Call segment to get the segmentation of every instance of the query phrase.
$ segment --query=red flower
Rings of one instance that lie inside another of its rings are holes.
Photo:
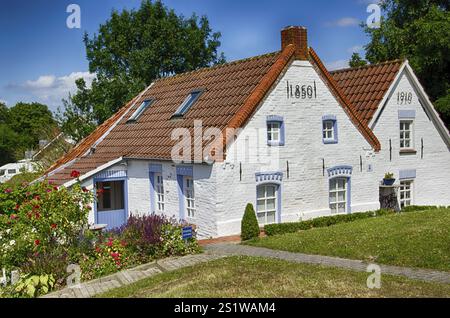
[[[34,198],[34,200],[40,201],[38,200],[40,200],[40,196],[38,195],[37,194]]]
[[[38,239],[34,241],[34,243],[36,246],[40,244],[40,239],[39,241]]]
[[[14,209],[15,210],[19,210],[20,206],[21,205],[17,204],[16,205]]]
[[[8,194],[12,192],[12,189],[8,188],[4,190],[5,191],[3,192]]]
[[[102,188],[96,190],[97,196],[99,196],[105,192],[106,191]]]
[[[110,242],[106,242],[106,245],[110,247],[113,245],[112,241],[108,241]]]
[[[36,212],[35,215],[36,219],[40,219],[41,216],[39,212]]]
[[[17,215],[13,214],[11,214],[10,217],[12,220],[16,219],[19,217]]]
[[[56,186],[54,186],[53,189],[54,191],[58,191],[58,187]]]
[[[96,252],[100,252],[102,250],[98,247],[95,248]]]
[[[82,191],[86,193],[86,192],[90,191],[89,190],[88,191],[86,187],[82,187]]]
[[[72,178],[78,178],[80,176],[80,172],[76,170],[73,170],[70,175]]]
[[[57,227],[57,224],[53,223],[52,225],[51,223],[51,228],[54,229],[58,228]]]

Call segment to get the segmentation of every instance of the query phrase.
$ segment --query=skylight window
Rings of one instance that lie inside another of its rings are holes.
[[[183,116],[192,106],[200,96],[202,92],[201,90],[194,90],[196,91],[192,91],[189,95],[184,101],[174,114],[173,116]]]
[[[149,106],[153,103],[153,99],[149,99],[142,102],[142,103],[137,109],[131,116],[128,120],[127,122],[135,122]]]

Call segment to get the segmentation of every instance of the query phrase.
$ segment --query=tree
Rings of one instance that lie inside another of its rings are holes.
[[[361,58],[361,57],[358,52],[357,54],[356,52],[354,53],[353,53],[349,62],[349,66],[353,68],[359,67],[367,65],[367,61]]]
[[[435,102],[435,106],[436,110],[440,113],[443,120],[446,124],[448,129],[450,130],[450,90],[448,90],[446,95],[440,98]]]
[[[0,123],[0,166],[1,166],[7,163],[14,162],[15,160],[15,150],[17,146],[18,136],[7,124]]]
[[[56,127],[56,123],[51,112],[46,105],[35,103],[25,103],[19,102],[13,107],[9,109],[9,127],[18,134],[19,138],[18,143],[18,150],[23,151],[27,149],[34,149],[38,143],[40,138],[48,138],[48,131]]]
[[[203,16],[199,18],[195,14],[188,18],[176,14],[173,10],[166,7],[159,1],[143,0],[138,10],[113,11],[110,18],[104,24],[100,25],[98,33],[90,37],[86,32],[84,40],[90,72],[97,74],[90,89],[82,82],[78,82],[78,91],[68,102],[73,106],[67,114],[63,112],[60,117],[64,122],[73,121],[74,114],[83,117],[82,122],[87,122],[86,127],[78,131],[78,139],[93,128],[91,120],[99,125],[152,82],[159,78],[200,68],[224,62],[224,56],[217,51],[220,44],[220,32],[212,32],[207,17]],[[86,120],[91,112],[93,118]],[[63,123],[63,127],[69,126]]]
[[[9,120],[9,110],[6,105],[0,102],[0,124],[4,124],[8,122]]]
[[[259,235],[260,231],[258,222],[254,209],[253,205],[249,203],[246,207],[241,224],[241,238],[243,241],[259,237]]]
[[[366,58],[370,63],[374,63],[401,58],[407,58],[433,101],[446,95],[450,85],[450,41],[450,15],[448,11],[450,4],[447,0],[419,0],[415,1],[405,0],[386,0],[381,3],[384,16],[380,29],[371,29],[366,27],[365,32],[370,36],[370,41],[366,47]]]

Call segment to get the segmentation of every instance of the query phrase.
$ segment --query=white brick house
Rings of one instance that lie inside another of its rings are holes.
[[[282,51],[156,81],[53,166],[45,176],[60,185],[70,186],[77,181],[70,178],[71,170],[80,170],[82,184],[100,194],[90,217],[91,223],[106,223],[111,227],[122,225],[130,214],[162,213],[195,223],[201,238],[238,234],[246,203],[254,204],[260,224],[295,221],[319,216],[379,209],[379,186],[385,172],[393,172],[396,177],[402,204],[429,204],[450,205],[450,190],[447,185],[450,178],[450,137],[406,61],[398,61],[377,66],[329,73],[313,50],[307,47],[306,28],[290,27],[282,30]],[[182,150],[186,162],[174,161],[174,148],[180,145],[180,133],[173,134],[175,129],[185,129],[193,145]],[[226,145],[220,146],[221,137],[205,138],[210,128],[216,128],[227,140]],[[364,82],[356,88],[347,84],[367,73]],[[200,158],[196,157],[196,145],[203,149],[213,145],[210,152],[202,152]],[[198,139],[198,122],[203,126]],[[363,98],[373,101],[369,108]],[[375,98],[368,98],[369,90]]]

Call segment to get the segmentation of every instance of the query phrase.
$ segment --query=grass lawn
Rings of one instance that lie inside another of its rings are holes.
[[[419,212],[413,212],[360,220],[348,223],[338,224],[324,228],[317,228],[300,232],[257,239],[245,243],[250,245],[301,253],[336,256],[346,258],[363,260],[376,263],[410,267],[426,268],[445,271],[450,271],[450,209],[436,209]]]
[[[171,272],[166,272],[114,290],[98,296],[99,297],[137,297],[141,298],[154,297],[294,297],[450,297],[450,285],[422,282],[394,276],[382,275],[381,282],[381,289],[368,289],[366,283],[369,273],[358,272],[314,265],[299,264],[281,260],[262,258],[238,256],[213,261]]]

